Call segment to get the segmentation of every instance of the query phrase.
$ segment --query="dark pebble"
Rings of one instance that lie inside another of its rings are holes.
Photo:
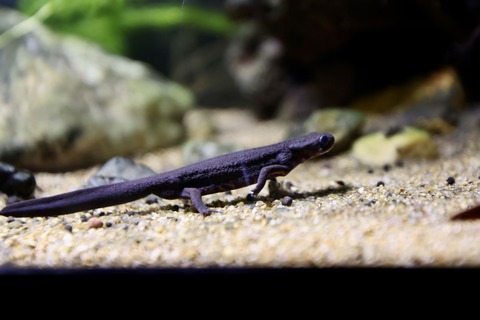
[[[73,229],[72,225],[68,224],[66,224],[65,226],[64,224],[64,229],[70,232],[74,231],[73,230]]]
[[[246,196],[246,200],[248,201],[252,201],[256,198],[255,197],[252,193],[250,193]]]
[[[290,206],[292,204],[293,200],[291,197],[287,196],[283,197],[281,201],[282,205],[286,206]]]
[[[337,183],[337,184],[341,186],[345,186],[345,182],[343,180],[339,180],[335,182]]]
[[[34,191],[36,187],[36,183],[35,178],[31,173],[23,171],[17,171],[6,181],[2,188],[7,188],[7,195],[11,190],[16,195],[22,198],[28,198],[32,196]]]
[[[383,186],[386,184],[382,181],[378,181],[376,185],[377,187],[382,186]]]
[[[375,204],[376,202],[376,200],[372,200],[367,203],[366,204],[367,206],[371,206]]]
[[[374,170],[372,169],[368,169],[368,171],[366,171],[370,174],[373,174],[374,172]]]
[[[109,221],[105,223],[106,228],[107,227],[111,227],[113,224],[113,223]]]
[[[83,214],[80,216],[81,222],[87,222],[88,220],[87,216],[84,214]]]
[[[391,170],[392,166],[391,168],[391,165],[387,164],[383,166],[383,170],[387,172]]]
[[[446,181],[448,185],[453,185],[455,182],[455,178],[451,177],[448,177]]]
[[[14,221],[16,220],[12,217],[10,215],[7,219],[7,223],[9,223]]]

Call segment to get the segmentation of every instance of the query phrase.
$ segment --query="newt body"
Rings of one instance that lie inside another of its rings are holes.
[[[205,214],[216,211],[207,207],[202,200],[203,195],[236,189],[256,184],[249,194],[255,196],[261,191],[267,180],[286,175],[299,164],[309,159],[327,152],[333,147],[334,137],[327,133],[311,133],[307,135],[271,145],[239,151],[205,160],[174,170],[144,178],[123,182],[83,189],[48,197],[24,201],[6,206],[0,211],[0,215],[19,217],[54,216],[110,206],[133,201],[154,194],[165,199],[189,199],[200,214]]]

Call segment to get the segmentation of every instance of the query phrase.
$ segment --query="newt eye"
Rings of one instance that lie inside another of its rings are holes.
[[[328,146],[334,143],[334,137],[332,135],[328,134],[323,134],[320,138],[320,143],[324,146]]]

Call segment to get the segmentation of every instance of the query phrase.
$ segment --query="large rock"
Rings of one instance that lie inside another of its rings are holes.
[[[371,167],[379,166],[392,165],[400,161],[411,159],[431,159],[438,156],[438,150],[435,142],[431,135],[426,131],[415,127],[406,127],[386,133],[378,132],[369,134],[355,141],[352,147],[352,155],[363,164]]]
[[[102,162],[114,156],[129,155],[171,145],[179,142],[184,134],[182,119],[184,114],[193,104],[193,96],[187,89],[152,72],[146,65],[104,52],[98,47],[75,38],[58,36],[39,24],[30,32],[13,37],[0,46],[0,160],[35,171],[61,171],[80,168]],[[22,22],[25,18],[16,11],[0,9],[0,35],[13,26]]]
[[[230,17],[240,22],[242,31],[231,44],[227,57],[232,75],[244,93],[253,100],[256,113],[263,117],[280,116],[286,119],[304,119],[316,109],[332,106],[348,106],[358,98],[433,72],[447,65],[455,67],[461,84],[471,102],[480,101],[478,86],[480,78],[480,0],[465,1],[430,0],[418,1],[392,0],[388,1],[367,0],[363,1],[353,0],[226,0],[226,7]]]

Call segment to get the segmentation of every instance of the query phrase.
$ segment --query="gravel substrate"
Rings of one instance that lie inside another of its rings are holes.
[[[230,194],[220,193],[203,197],[206,204],[223,212],[203,217],[179,200],[161,200],[157,203],[140,200],[123,205],[49,218],[14,218],[0,216],[0,266],[75,268],[106,267],[301,267],[350,266],[480,266],[480,220],[450,221],[454,214],[480,203],[480,146],[478,121],[467,117],[452,134],[434,137],[441,155],[433,160],[411,160],[386,168],[369,168],[361,165],[347,153],[329,158],[322,158],[300,165],[286,177],[278,180],[291,182],[296,193],[292,202],[269,197],[265,187],[256,202],[248,202],[246,198],[249,188],[234,190]],[[94,169],[62,174],[37,174],[37,180],[41,189],[35,195],[44,196],[72,190],[82,185],[94,170]],[[224,133],[223,141],[232,137],[250,147],[278,141],[284,131],[281,124],[272,123],[252,124],[251,129]],[[181,151],[179,147],[146,155],[138,160],[158,171],[169,170],[181,166]]]

